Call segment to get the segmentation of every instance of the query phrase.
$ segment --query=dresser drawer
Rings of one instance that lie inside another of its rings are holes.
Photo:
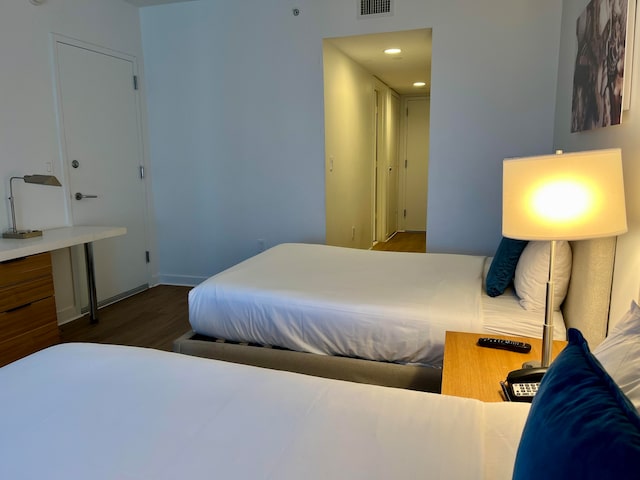
[[[42,349],[59,343],[60,339],[57,323],[55,324],[49,324],[0,343],[0,366],[2,366]]]
[[[28,281],[2,288],[0,288],[0,312],[5,312],[54,295],[53,284],[53,280],[51,276],[47,276],[38,278],[34,280]]]
[[[39,277],[51,275],[51,257],[50,253],[43,253],[14,260],[0,262],[0,288],[14,284],[34,279]]]
[[[37,301],[7,312],[0,313],[0,343],[9,339],[23,334],[29,331],[49,324],[57,326],[57,321],[55,301],[53,297],[49,297],[42,300]]]

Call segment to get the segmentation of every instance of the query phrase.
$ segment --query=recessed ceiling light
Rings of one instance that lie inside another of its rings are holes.
[[[397,48],[389,48],[383,51],[386,54],[393,55],[401,53],[401,49]]]
[[[426,86],[426,83],[424,82],[414,82],[413,85],[415,87],[422,87]]]

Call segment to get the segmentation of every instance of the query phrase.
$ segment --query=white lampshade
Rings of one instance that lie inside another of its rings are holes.
[[[577,240],[618,235],[627,231],[621,152],[619,148],[602,150],[509,159],[503,161],[503,235],[510,238],[528,240]]]

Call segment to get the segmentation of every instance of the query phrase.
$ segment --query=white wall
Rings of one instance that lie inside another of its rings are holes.
[[[584,10],[589,0],[564,0],[558,79],[558,97],[555,116],[554,148],[568,152],[573,151],[620,147],[622,152],[627,212],[629,231],[618,238],[610,319],[611,324],[615,324],[628,309],[632,299],[638,299],[640,284],[640,191],[638,187],[640,183],[640,117],[640,36],[636,21],[636,29],[630,110],[623,112],[622,125],[578,133],[570,134],[573,75],[577,49],[576,28],[577,18]]]
[[[373,93],[376,83],[372,75],[330,43],[324,42],[324,99],[325,149],[326,213],[326,244],[358,248],[370,248],[372,243],[372,202],[374,143],[374,114]],[[333,169],[331,169],[331,158],[333,158]],[[354,227],[356,234],[351,234]]]
[[[11,0],[0,4],[0,56],[3,66],[0,72],[0,146],[0,175],[5,198],[9,196],[9,176],[46,172],[47,163],[51,164],[54,173],[63,181],[55,114],[52,76],[51,33],[57,33],[141,56],[138,9],[123,2],[106,0],[49,0],[40,6],[34,6],[27,0]],[[26,185],[22,182],[14,182],[17,198],[23,190],[30,195],[21,195],[16,205],[19,225],[26,228],[44,228],[65,225],[68,221],[64,204],[63,189]],[[10,216],[8,202],[4,201],[0,211],[0,227],[8,226]]]
[[[52,69],[52,32],[134,55],[141,59],[142,53],[138,9],[122,1],[106,0],[47,0],[42,6],[34,6],[27,0],[2,1],[0,8],[0,92],[0,192],[3,199],[9,197],[9,177],[35,173],[46,173],[48,163],[59,180],[64,181],[58,137]],[[63,189],[30,185],[15,181],[17,225],[22,228],[50,228],[65,225],[69,222]],[[68,309],[73,309],[74,303],[68,251],[63,249],[53,256],[57,306],[63,321]],[[4,200],[0,209],[0,229],[5,230],[9,225],[10,212],[8,201]]]
[[[498,0],[445,2],[438,0],[396,0],[394,16],[358,21],[355,1],[333,0],[288,0],[228,2],[204,0],[141,9],[141,20],[148,90],[150,138],[162,281],[193,283],[257,252],[257,239],[265,239],[267,247],[285,241],[325,242],[324,138],[322,38],[420,28],[433,28],[433,55],[428,226],[429,250],[492,254],[501,236],[501,162],[504,157],[552,152],[553,124],[561,6],[556,0]],[[302,11],[296,18],[290,12],[294,6]]]

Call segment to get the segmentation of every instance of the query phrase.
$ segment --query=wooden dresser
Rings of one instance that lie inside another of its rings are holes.
[[[60,337],[57,320],[50,252],[48,252],[0,262],[0,367],[46,347],[59,343]]]

